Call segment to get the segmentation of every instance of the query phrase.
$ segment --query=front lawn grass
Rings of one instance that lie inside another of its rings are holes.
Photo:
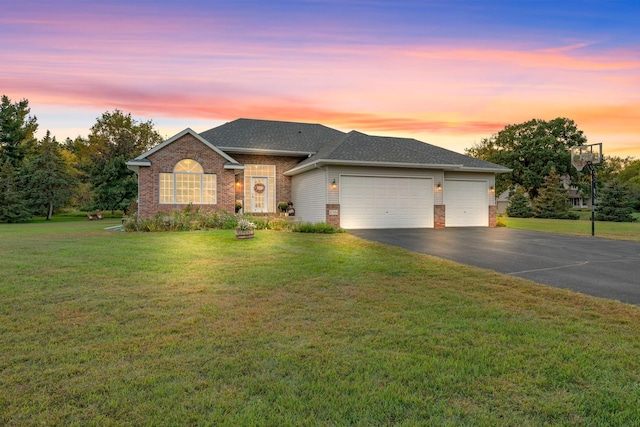
[[[0,225],[0,426],[51,425],[116,426],[137,425],[476,425],[589,425],[626,426],[640,423],[640,308],[565,291],[356,238],[348,234],[317,235],[257,230],[255,239],[236,241],[233,230],[171,233],[122,233],[102,229],[120,222],[109,218],[104,221]]]
[[[501,220],[510,228],[523,229],[536,231],[584,236],[591,236],[592,227],[590,215],[588,219],[574,220],[547,219],[535,218],[520,218],[502,217]],[[617,240],[640,241],[640,222],[619,222],[595,221],[594,225],[595,231],[595,237],[607,238]]]

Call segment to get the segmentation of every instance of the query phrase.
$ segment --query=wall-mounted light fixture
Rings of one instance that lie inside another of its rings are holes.
[[[235,186],[239,188],[241,186],[241,182],[239,181],[237,177],[235,179]]]
[[[489,189],[489,193],[493,194],[495,190],[494,187],[495,186],[490,186]]]
[[[440,182],[439,181],[436,185],[436,189],[437,191],[441,191],[442,190],[442,186]]]
[[[335,179],[334,178],[331,184],[331,187],[332,189],[336,189],[337,188],[337,184]]]

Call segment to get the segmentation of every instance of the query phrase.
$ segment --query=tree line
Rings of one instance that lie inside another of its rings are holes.
[[[137,180],[134,173],[126,168],[126,162],[161,142],[162,138],[151,121],[140,122],[119,110],[104,113],[90,129],[87,137],[80,136],[60,142],[47,131],[43,138],[37,139],[35,135],[38,128],[37,117],[31,116],[27,98],[13,103],[7,96],[3,94],[0,105],[0,222],[28,222],[35,216],[45,216],[47,220],[51,219],[55,211],[67,207],[74,207],[84,211],[97,210],[130,212],[134,208],[137,197]]]
[[[574,187],[588,200],[591,196],[590,172],[585,168],[581,173],[571,165],[570,147],[587,144],[587,138],[572,119],[557,118],[549,121],[534,119],[518,124],[508,125],[496,134],[482,140],[465,151],[467,155],[502,165],[512,169],[511,173],[499,174],[496,178],[496,193],[510,192],[510,204],[507,212],[510,216],[550,218],[577,219],[578,215],[570,211],[567,189]],[[604,162],[597,167],[596,219],[607,221],[634,221],[633,212],[640,210],[640,161],[629,157],[604,156]]]
[[[126,167],[126,162],[163,141],[151,121],[138,121],[119,110],[103,113],[89,130],[88,136],[58,142],[48,131],[39,141],[35,136],[38,126],[37,117],[31,116],[27,98],[14,103],[4,94],[0,104],[0,222],[27,222],[37,215],[50,219],[60,208],[73,207],[83,211],[101,210],[131,212],[136,210],[137,182],[135,174]],[[588,171],[578,172],[571,164],[569,147],[586,144],[587,138],[571,119],[558,118],[548,121],[535,119],[519,124],[509,125],[496,134],[482,140],[465,151],[467,155],[512,168],[512,173],[498,174],[496,178],[496,195],[509,190],[511,197],[510,216],[534,216],[546,218],[572,218],[566,187],[575,185],[588,200],[590,196],[590,180]],[[640,210],[640,160],[605,156],[605,161],[598,169],[597,220],[632,221],[632,212]]]

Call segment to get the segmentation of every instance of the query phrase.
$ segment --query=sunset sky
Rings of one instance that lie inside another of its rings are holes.
[[[508,125],[536,118],[547,120],[562,116],[573,119],[591,143],[602,142],[605,155],[640,157],[640,0],[595,0],[397,0],[242,0],[214,1],[202,0],[18,1],[0,0],[0,92],[15,101],[26,98],[40,125],[39,137],[48,129],[59,139],[86,135],[101,114],[117,108],[141,120],[152,119],[160,133],[167,138],[189,126],[198,133],[239,117],[320,123],[345,131],[354,129],[371,134],[410,137],[460,152]]]

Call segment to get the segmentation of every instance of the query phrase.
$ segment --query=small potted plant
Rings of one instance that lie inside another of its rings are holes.
[[[277,206],[279,211],[281,212],[281,216],[286,216],[287,209],[288,207],[288,203],[284,202],[279,202]]]
[[[241,239],[246,239],[253,238],[254,236],[255,225],[251,222],[244,218],[240,218],[235,228],[236,238]]]

